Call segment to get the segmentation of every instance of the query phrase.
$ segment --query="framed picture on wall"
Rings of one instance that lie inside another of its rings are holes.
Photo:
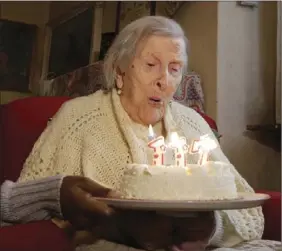
[[[36,32],[36,26],[23,23],[4,20],[0,20],[0,90],[23,92],[29,92],[30,73],[31,63]]]
[[[69,19],[53,28],[52,32],[49,63],[48,70],[48,76],[52,78],[71,72],[76,69],[88,65],[90,56],[92,36],[94,10],[93,8],[89,8],[84,11]]]
[[[45,34],[45,39],[42,68],[41,79],[46,80],[53,79],[60,76],[64,76],[70,74],[77,69],[84,67],[97,61],[99,57],[101,43],[102,29],[103,7],[104,6],[103,2],[97,2],[88,1],[84,2],[79,2],[69,9],[68,9],[60,15],[50,20],[47,24]],[[57,2],[52,2],[54,9]]]
[[[154,1],[119,1],[117,7],[117,12],[116,29],[116,33],[117,33],[121,30],[128,24],[133,21],[144,16],[151,15],[155,15],[156,13],[156,2]]]

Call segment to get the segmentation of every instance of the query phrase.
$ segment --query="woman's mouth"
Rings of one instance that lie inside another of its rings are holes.
[[[160,97],[149,97],[149,104],[153,105],[154,106],[162,106],[164,102],[163,101]]]

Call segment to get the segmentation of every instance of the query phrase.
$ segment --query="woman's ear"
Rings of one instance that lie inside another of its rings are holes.
[[[116,73],[116,85],[118,89],[122,89],[123,85],[123,79],[124,73],[121,72],[120,68],[117,68]]]
[[[123,85],[123,79],[121,75],[117,74],[116,83],[116,85],[118,89],[122,89]]]

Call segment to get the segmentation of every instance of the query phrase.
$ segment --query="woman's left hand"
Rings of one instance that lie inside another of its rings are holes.
[[[189,217],[175,217],[173,225],[174,225],[174,239],[173,237],[174,246],[170,249],[173,251],[198,251],[203,250],[207,247],[208,243],[214,232],[215,228],[215,223],[214,212],[196,212],[193,216]]]

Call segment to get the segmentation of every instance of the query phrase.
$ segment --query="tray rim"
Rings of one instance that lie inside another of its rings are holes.
[[[266,200],[270,199],[270,195],[262,193],[238,193],[239,198],[228,200],[229,199],[221,200],[142,200],[132,199],[110,198],[95,198],[99,201],[103,202],[112,207],[120,209],[144,210],[159,211],[173,211],[177,212],[190,211],[205,211],[226,210],[230,210],[251,208],[261,206]]]

